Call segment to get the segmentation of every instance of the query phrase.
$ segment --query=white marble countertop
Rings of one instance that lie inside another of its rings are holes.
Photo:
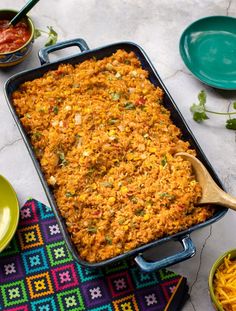
[[[229,193],[236,196],[236,138],[236,132],[228,130],[224,127],[225,117],[212,116],[205,124],[199,125],[193,121],[189,108],[192,103],[197,100],[197,93],[204,88],[208,94],[207,105],[221,111],[226,111],[230,101],[236,100],[236,92],[222,92],[206,86],[192,76],[183,63],[180,57],[178,47],[180,35],[185,28],[196,19],[211,15],[228,15],[236,17],[236,0],[164,0],[160,1],[150,0],[106,0],[102,1],[90,0],[57,0],[45,1],[41,0],[32,10],[30,14],[37,28],[45,29],[47,25],[53,26],[58,32],[60,41],[80,37],[86,40],[90,48],[94,48],[120,41],[132,41],[142,46],[150,58],[182,113],[206,155]],[[10,181],[15,189],[21,204],[30,196],[48,204],[47,199],[35,169],[6,103],[3,92],[4,82],[12,75],[23,70],[39,66],[38,51],[43,45],[46,38],[41,36],[34,44],[33,51],[28,59],[19,65],[9,69],[0,69],[0,173]],[[187,277],[190,288],[190,298],[184,307],[184,311],[192,311],[213,310],[208,293],[208,274],[211,266],[218,256],[227,250],[236,247],[235,236],[236,213],[229,211],[223,219],[203,229],[194,232],[191,236],[197,250],[196,255],[191,259],[171,267],[171,269]],[[24,4],[25,0],[1,0],[1,8],[20,9]],[[52,59],[67,54],[78,52],[76,48],[70,48],[52,56]]]

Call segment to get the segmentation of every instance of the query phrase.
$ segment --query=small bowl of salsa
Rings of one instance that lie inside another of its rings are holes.
[[[34,26],[32,20],[28,17],[23,18],[20,22],[15,25],[16,26],[9,25],[10,20],[17,14],[17,11],[9,10],[0,10],[0,67],[6,67],[16,65],[22,61],[28,56],[32,49],[34,36]]]

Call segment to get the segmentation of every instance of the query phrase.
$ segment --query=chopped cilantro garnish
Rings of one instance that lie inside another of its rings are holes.
[[[94,167],[90,167],[87,172],[87,175],[91,176],[96,170],[96,168]]]
[[[134,110],[136,108],[134,104],[135,103],[129,102],[128,102],[124,104],[124,108],[127,110]]]
[[[125,219],[124,218],[120,218],[119,220],[118,218],[118,222],[121,226],[125,221]]]
[[[110,236],[106,235],[105,238],[107,243],[111,245],[112,244],[112,240]]]
[[[88,233],[89,232],[92,233],[96,233],[97,232],[97,228],[95,227],[91,227],[93,226],[87,228]]]
[[[127,65],[130,65],[131,63],[131,61],[130,60],[126,60],[123,62]]]
[[[67,192],[66,191],[65,196],[69,198],[70,197],[74,197],[76,195],[71,193],[72,192]]]
[[[113,184],[109,182],[101,182],[101,184],[100,182],[101,186],[108,188],[113,188]]]
[[[58,114],[59,110],[58,106],[54,106],[53,108],[53,112],[56,114]]]
[[[110,119],[109,118],[108,122],[110,125],[114,125],[118,120],[114,118]]]
[[[39,132],[35,132],[34,134],[33,132],[32,138],[35,140],[39,140],[41,138],[42,134]]]
[[[159,193],[159,196],[162,198],[166,197],[167,198],[171,200],[175,199],[175,195],[172,195],[166,192],[162,192],[164,193]]]
[[[80,134],[76,133],[75,136],[76,139],[80,139],[82,136]]]
[[[144,216],[145,215],[145,211],[142,209],[136,209],[138,210],[134,210],[136,211],[134,212],[136,216]]]
[[[130,201],[135,204],[139,203],[138,202],[138,201],[137,197],[133,196],[131,198],[130,196]]]
[[[68,162],[65,158],[64,152],[58,151],[57,154],[59,158],[59,165],[64,166],[65,166],[69,163]]]
[[[113,92],[115,93],[111,93],[111,97],[113,101],[118,101],[120,98],[120,93],[119,93]]]
[[[167,163],[167,159],[166,154],[161,160],[161,165],[164,167]]]

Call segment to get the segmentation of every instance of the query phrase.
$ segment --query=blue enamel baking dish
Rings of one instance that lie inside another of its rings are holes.
[[[23,138],[38,174],[51,206],[58,221],[62,233],[69,249],[77,261],[84,266],[96,268],[105,266],[129,257],[133,258],[142,271],[149,272],[169,266],[190,258],[195,254],[196,250],[194,245],[190,237],[190,233],[196,230],[211,224],[219,219],[226,214],[227,209],[219,206],[215,214],[205,222],[191,227],[176,234],[161,238],[146,244],[120,255],[107,260],[95,263],[90,263],[82,260],[67,231],[64,219],[61,216],[52,192],[46,182],[42,172],[38,161],[35,156],[29,139],[17,115],[12,102],[12,93],[23,83],[40,77],[45,73],[58,67],[60,63],[78,64],[90,58],[95,57],[99,59],[109,56],[119,49],[123,49],[127,51],[133,51],[141,62],[143,68],[149,72],[149,79],[154,85],[162,88],[165,92],[163,105],[171,112],[171,116],[173,123],[181,129],[183,139],[188,141],[196,151],[198,157],[206,167],[217,184],[223,188],[221,183],[189,128],[179,110],[149,59],[143,49],[136,44],[129,42],[121,42],[90,50],[86,42],[82,39],[76,39],[63,42],[60,42],[55,45],[44,48],[39,51],[39,58],[42,66],[31,70],[24,71],[13,76],[5,83],[5,94],[9,108]],[[147,261],[142,254],[147,250],[153,248],[170,240],[179,242],[183,245],[181,251],[156,261]],[[81,50],[78,54],[61,59],[55,62],[50,62],[49,57],[49,53],[72,46],[76,46]]]

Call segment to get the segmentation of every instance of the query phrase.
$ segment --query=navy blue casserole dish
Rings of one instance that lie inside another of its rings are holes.
[[[213,216],[203,223],[195,225],[186,230],[180,232],[176,234],[156,240],[141,246],[135,249],[110,259],[95,263],[90,263],[82,260],[67,231],[65,221],[61,216],[52,192],[47,184],[42,172],[38,161],[35,156],[29,139],[23,127],[22,126],[12,103],[12,93],[23,83],[40,77],[45,73],[58,67],[61,63],[78,64],[90,58],[95,57],[99,59],[109,56],[114,53],[120,48],[129,52],[133,51],[140,61],[143,69],[148,70],[150,81],[156,86],[161,87],[165,92],[163,105],[171,112],[171,118],[174,124],[180,128],[183,134],[182,138],[190,143],[191,147],[195,149],[198,157],[207,168],[215,182],[222,188],[223,188],[221,183],[189,128],[179,110],[149,59],[141,47],[136,44],[129,42],[121,42],[90,50],[86,42],[82,39],[75,39],[63,42],[60,42],[55,45],[44,48],[39,51],[39,58],[42,66],[37,68],[19,73],[9,78],[5,85],[5,94],[9,108],[21,134],[34,164],[50,204],[54,212],[67,245],[73,256],[79,263],[87,267],[96,268],[105,266],[132,256],[142,271],[149,272],[172,265],[192,257],[195,253],[195,247],[190,237],[190,233],[215,222],[225,215],[227,209],[222,207],[218,207],[216,212]],[[147,261],[142,254],[147,250],[169,241],[177,241],[181,243],[183,249],[179,252],[156,261]],[[50,62],[49,57],[49,53],[71,46],[76,46],[80,49],[80,53],[72,56],[61,59],[55,62]]]

